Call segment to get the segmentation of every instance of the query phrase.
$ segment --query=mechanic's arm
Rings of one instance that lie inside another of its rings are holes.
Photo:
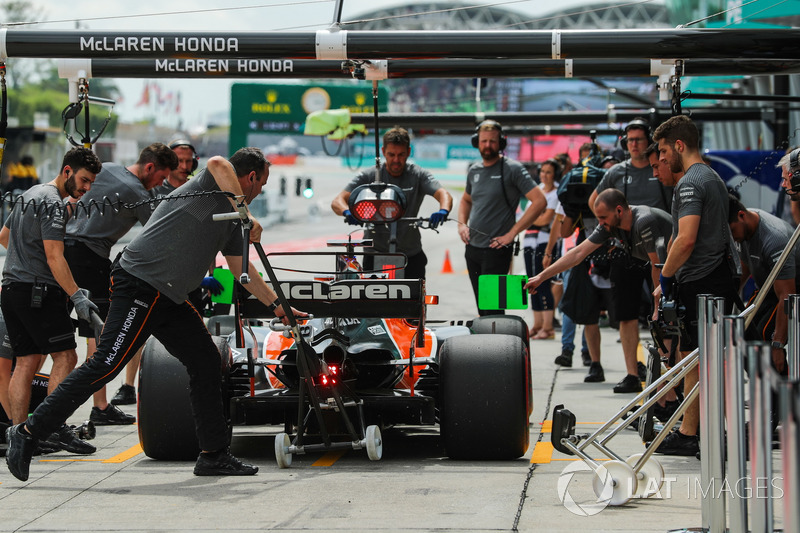
[[[788,339],[788,319],[785,307],[783,303],[787,297],[795,292],[795,279],[788,279],[778,280],[776,279],[773,284],[773,288],[778,298],[778,303],[775,323],[775,327],[772,339],[773,342],[779,342],[785,345]],[[775,367],[779,372],[783,371],[785,361],[784,350],[772,347],[772,357]]]
[[[6,226],[3,226],[1,231],[0,229],[0,245],[7,249],[9,244],[10,229]]]
[[[439,202],[440,208],[448,211],[449,214],[452,211],[453,201],[452,195],[443,187],[437,189],[433,195],[434,198]]]
[[[64,257],[64,245],[63,241],[57,240],[43,240],[43,243],[48,265],[56,281],[68,296],[74,294],[79,288],[74,279],[67,262]]]
[[[541,215],[546,210],[547,204],[544,194],[539,187],[535,187],[524,196],[529,200],[529,204],[521,217],[514,225],[509,232],[503,235],[495,237],[491,240],[490,247],[497,249],[511,245],[518,234],[532,225],[535,219]]]
[[[651,266],[651,276],[653,283],[653,287],[655,288],[660,286],[660,280],[661,268],[657,266],[660,262],[660,258],[656,252],[648,252],[648,256]],[[658,309],[658,302],[654,300],[654,309]]]
[[[560,273],[576,265],[587,257],[591,253],[597,250],[601,244],[596,244],[591,242],[587,239],[577,246],[572,248],[557,261],[537,275],[529,279],[523,287],[533,294],[536,288],[543,282]]]
[[[269,287],[260,275],[251,275],[249,283],[243,285],[243,287],[265,305],[270,305],[277,300],[277,296],[273,290]],[[242,256],[225,256],[229,268],[237,280],[240,276],[242,271]],[[283,308],[279,305],[275,310],[275,315],[280,318],[284,324],[288,324]],[[292,307],[292,311],[295,317],[305,317],[309,315]],[[249,264],[249,272],[258,272],[255,266],[251,261]]]
[[[207,168],[214,178],[221,191],[229,192],[238,197],[243,197],[243,192],[239,183],[238,178],[233,167],[228,160],[220,156],[214,156],[208,160]],[[262,226],[250,212],[247,206],[248,217],[252,223],[252,227],[250,231],[250,242],[259,242],[262,231]],[[236,208],[236,200],[230,199],[231,204]],[[253,171],[251,179],[257,177]]]
[[[470,232],[468,224],[472,206],[471,194],[464,192],[461,198],[458,211],[458,232],[461,239],[464,244],[469,244]]]
[[[689,258],[694,248],[700,223],[700,215],[688,215],[679,219],[678,224],[678,233],[672,242],[668,255],[662,270],[663,277],[673,277],[677,271]]]
[[[343,190],[334,198],[331,204],[332,209],[336,215],[342,216],[344,215],[344,211],[349,209],[349,204],[348,204],[351,193],[350,191],[345,191]]]

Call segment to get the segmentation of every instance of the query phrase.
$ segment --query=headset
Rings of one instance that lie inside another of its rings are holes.
[[[793,195],[800,193],[800,148],[796,148],[791,152],[790,157],[789,170],[791,174],[790,178],[791,188],[786,190],[786,194]]]
[[[623,150],[627,150],[627,134],[631,128],[644,130],[647,141],[648,147],[652,142],[651,129],[649,123],[642,118],[634,118],[624,129],[624,135],[620,139],[620,145]]]
[[[479,133],[483,126],[492,126],[500,133],[499,142],[499,150],[504,151],[507,145],[507,137],[503,133],[502,125],[498,122],[493,120],[487,119],[478,124],[471,138],[471,143],[474,148],[479,148]]]
[[[196,150],[192,144],[188,141],[184,139],[178,139],[173,141],[169,144],[169,148],[173,150],[178,147],[187,147],[192,150],[193,154],[192,168],[191,171],[192,173],[196,171],[199,165],[199,157]]]

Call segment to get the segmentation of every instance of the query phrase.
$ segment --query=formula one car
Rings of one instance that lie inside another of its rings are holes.
[[[377,278],[362,270],[355,258],[355,248],[370,245],[369,241],[330,242],[344,251],[304,255],[332,255],[338,265],[334,278],[281,281],[276,285],[288,304],[315,316],[295,326],[283,326],[267,308],[251,297],[234,303],[240,317],[228,337],[215,337],[220,350],[223,392],[230,425],[282,425],[284,429],[275,439],[276,460],[281,467],[290,466],[292,454],[337,448],[366,449],[370,459],[379,460],[382,451],[381,428],[439,425],[447,456],[460,459],[511,459],[523,456],[529,445],[528,419],[533,408],[527,326],[518,316],[484,316],[464,323],[446,323],[430,327],[425,324],[425,308],[437,297],[426,297],[424,280]],[[140,373],[139,434],[144,453],[153,459],[196,459],[198,448],[188,397],[188,377],[183,366],[152,338],[145,347]],[[265,256],[261,257],[269,275],[274,275]],[[211,332],[221,320],[212,318]]]

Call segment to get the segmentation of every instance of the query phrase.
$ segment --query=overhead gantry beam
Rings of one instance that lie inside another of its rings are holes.
[[[310,59],[342,60],[347,59],[424,59],[447,58],[483,59],[713,59],[797,59],[800,55],[800,29],[729,29],[685,28],[680,29],[624,30],[513,30],[491,31],[369,31],[323,30],[312,32],[161,32],[73,30],[51,31],[0,29],[0,61],[9,58],[72,58],[185,59],[189,58]]]

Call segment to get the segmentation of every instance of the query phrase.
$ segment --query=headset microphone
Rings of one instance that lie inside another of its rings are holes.
[[[479,148],[479,133],[484,126],[491,126],[491,129],[497,130],[499,133],[499,151],[504,151],[507,145],[507,138],[504,134],[501,124],[496,121],[489,119],[483,121],[476,127],[475,131],[471,137],[471,143],[474,148]]]

